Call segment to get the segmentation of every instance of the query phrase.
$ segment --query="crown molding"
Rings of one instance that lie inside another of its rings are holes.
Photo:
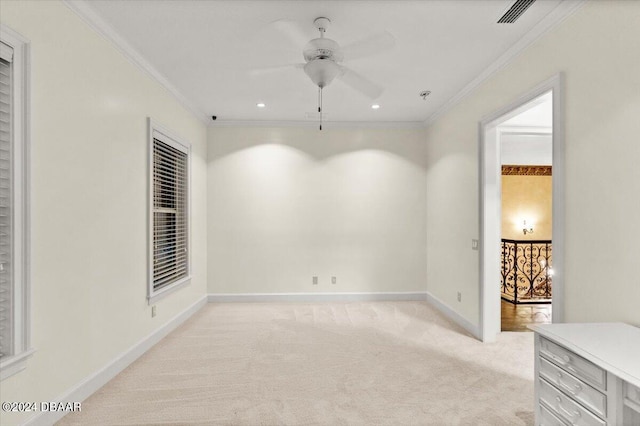
[[[517,56],[547,33],[556,27],[573,14],[582,6],[586,3],[587,0],[564,0],[551,12],[546,16],[486,69],[470,82],[466,86],[422,122],[424,127],[429,126],[473,92],[483,83],[514,60]]]
[[[177,101],[205,125],[208,124],[209,118],[194,104],[190,101],[163,75],[154,67],[135,49],[112,27],[93,10],[86,0],[61,0],[65,5],[76,14],[91,28],[107,40],[126,58],[133,64],[146,73],[174,96]]]
[[[391,129],[419,129],[424,128],[423,121],[382,121],[378,122],[366,121],[323,121],[323,130],[328,130],[338,128],[376,128],[380,129],[384,128]],[[303,121],[279,121],[275,120],[269,121],[241,120],[218,120],[209,123],[209,127],[213,128],[220,127],[311,127],[318,128],[319,122],[307,120]]]

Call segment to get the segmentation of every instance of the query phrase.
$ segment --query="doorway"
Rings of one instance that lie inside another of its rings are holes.
[[[552,203],[552,92],[550,91],[521,106],[523,111],[498,125],[497,130],[501,168],[501,231],[500,254],[501,331],[528,331],[528,325],[551,323],[553,282]]]
[[[522,316],[545,320],[539,309],[531,307],[547,301],[546,297],[552,294],[550,320],[554,322],[562,322],[563,296],[562,292],[564,235],[562,219],[564,215],[563,194],[564,159],[561,75],[557,75],[520,97],[510,104],[482,120],[479,127],[480,155],[480,330],[482,341],[494,341],[501,328],[503,296],[521,312]],[[503,165],[511,166],[511,172],[543,173],[548,167],[552,196],[548,214],[529,208],[524,208],[522,203],[516,203],[519,208],[509,210],[503,221],[502,191]],[[507,249],[528,254],[528,265],[520,264],[528,269],[529,277],[517,276],[515,293],[503,294],[501,283],[506,277],[504,267],[504,239],[521,243],[520,248],[511,247]],[[545,101],[550,109],[550,122],[543,126],[527,126],[528,120],[535,119],[534,115],[543,111]],[[530,149],[534,145],[538,145],[535,150],[523,150],[528,139]],[[551,236],[551,229],[553,233],[552,249],[546,245]],[[525,164],[533,162],[554,163],[550,164]],[[535,239],[536,229],[539,236],[548,238]],[[505,238],[505,236],[517,236],[517,238]],[[552,260],[552,267],[547,263]]]

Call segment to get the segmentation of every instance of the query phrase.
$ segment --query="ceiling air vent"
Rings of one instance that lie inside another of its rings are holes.
[[[517,0],[504,14],[496,23],[514,23],[536,0]]]

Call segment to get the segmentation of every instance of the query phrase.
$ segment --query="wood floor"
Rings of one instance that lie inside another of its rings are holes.
[[[551,323],[551,304],[524,304],[514,305],[501,299],[501,331],[528,331],[527,326],[531,324],[546,324]]]

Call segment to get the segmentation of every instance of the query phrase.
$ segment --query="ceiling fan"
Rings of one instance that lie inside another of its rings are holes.
[[[319,17],[314,20],[315,27],[319,30],[319,37],[308,41],[303,48],[303,55],[305,62],[297,64],[274,68],[270,70],[294,67],[303,69],[306,74],[318,88],[318,111],[320,118],[320,130],[322,130],[322,89],[337,78],[347,85],[366,96],[373,99],[377,98],[384,92],[381,87],[342,64],[343,61],[373,55],[392,48],[395,44],[395,38],[389,33],[385,31],[341,48],[337,42],[324,36],[331,23],[330,19],[323,17]],[[294,41],[297,45],[301,45],[305,38],[304,33],[294,22],[283,20],[274,22],[275,27]]]

